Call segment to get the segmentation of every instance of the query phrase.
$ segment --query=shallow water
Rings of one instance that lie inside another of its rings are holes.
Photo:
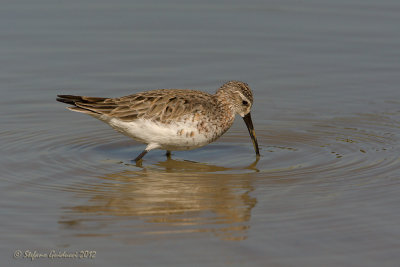
[[[397,266],[400,260],[400,175],[400,74],[400,34],[398,30],[400,6],[396,1],[271,1],[267,3],[248,1],[190,3],[175,1],[170,3],[141,1],[76,1],[56,2],[42,1],[5,2],[0,12],[1,102],[0,146],[1,254],[7,265],[52,266],[56,263],[65,265],[174,266],[202,265],[223,266]],[[61,93],[116,97],[156,88],[191,88],[212,92],[230,78],[249,82],[256,97],[252,115],[262,155],[258,162],[244,123],[239,117],[232,128],[217,142],[197,150],[174,152],[169,161],[162,151],[150,151],[140,168],[130,161],[145,147],[113,131],[110,127],[88,116],[68,111],[54,96]],[[96,257],[82,259],[12,258],[16,250],[47,253],[52,250],[63,252],[90,251]]]

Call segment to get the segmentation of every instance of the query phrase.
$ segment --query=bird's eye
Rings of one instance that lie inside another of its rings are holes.
[[[242,102],[243,105],[247,106],[248,104],[248,102],[244,100]]]

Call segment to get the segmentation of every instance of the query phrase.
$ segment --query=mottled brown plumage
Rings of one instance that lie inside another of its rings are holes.
[[[186,114],[196,113],[200,112],[206,115],[210,115],[217,103],[215,98],[211,95],[204,92],[193,90],[169,89],[159,89],[135,94],[117,98],[103,98],[79,96],[59,95],[58,101],[77,106],[73,110],[82,112],[93,115],[100,114],[111,116],[126,121],[134,120],[140,118],[158,121],[162,123],[168,123]]]
[[[190,149],[202,146],[215,140],[232,126],[236,112],[244,118],[255,147],[257,155],[259,155],[257,141],[251,124],[250,110],[253,103],[253,96],[249,86],[245,83],[237,81],[230,81],[221,86],[214,95],[195,90],[169,89],[161,89],[144,92],[117,98],[109,98],[63,95],[58,95],[58,101],[73,105],[68,109],[91,115],[109,124],[117,130],[139,141],[149,144],[146,150],[157,148],[172,150]],[[170,130],[163,138],[162,134],[154,133],[155,127],[160,131],[176,128],[176,133],[171,135]],[[147,128],[153,132],[152,136],[146,136],[139,132],[138,127]],[[157,138],[151,138],[157,135]]]

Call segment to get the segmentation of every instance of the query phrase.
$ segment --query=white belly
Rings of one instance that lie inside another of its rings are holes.
[[[140,142],[148,144],[157,144],[160,149],[169,150],[187,150],[197,148],[205,145],[214,140],[204,133],[200,133],[197,127],[197,123],[190,121],[165,124],[144,119],[140,119],[130,122],[122,121],[115,118],[107,118],[103,117],[102,120],[118,131]]]

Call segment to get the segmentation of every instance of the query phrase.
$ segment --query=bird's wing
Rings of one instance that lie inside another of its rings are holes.
[[[200,112],[207,110],[207,106],[213,105],[214,98],[209,94],[204,92],[192,90],[168,89],[155,90],[139,93],[118,98],[105,98],[63,95],[59,95],[57,100],[75,106],[70,108],[75,111],[86,113],[93,115],[105,115],[125,121],[132,121],[141,118],[167,123],[176,118],[186,114]]]

